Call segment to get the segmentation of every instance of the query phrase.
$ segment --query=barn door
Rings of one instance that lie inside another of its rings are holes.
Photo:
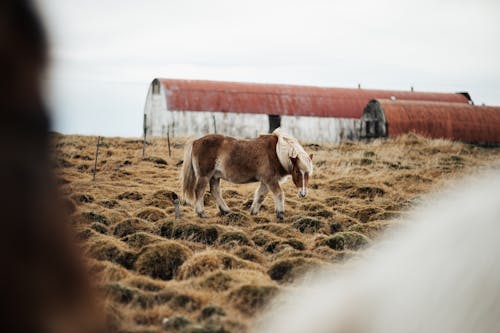
[[[268,115],[269,119],[269,133],[271,133],[277,128],[281,126],[281,119],[280,115]]]
[[[365,108],[361,121],[361,132],[360,134],[361,138],[368,138],[366,139],[384,137],[387,135],[385,117],[378,101],[372,99]]]

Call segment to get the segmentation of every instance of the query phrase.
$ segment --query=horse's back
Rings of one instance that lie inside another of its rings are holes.
[[[245,161],[253,161],[254,163],[264,158],[268,159],[270,154],[274,156],[277,139],[274,135],[261,135],[255,139],[241,140],[235,140],[232,145],[231,149],[230,154],[235,163],[239,163]]]
[[[222,153],[226,153],[232,156],[237,160],[243,160],[248,156],[255,158],[256,156],[274,152],[277,140],[277,137],[273,135],[261,135],[254,139],[239,139],[232,137],[216,134],[209,134],[193,141],[193,154],[199,158],[202,158],[210,160],[214,159]]]
[[[193,151],[197,154],[204,153],[216,150],[221,146],[222,142],[228,138],[228,137],[222,135],[216,134],[209,134],[204,136],[193,141]]]

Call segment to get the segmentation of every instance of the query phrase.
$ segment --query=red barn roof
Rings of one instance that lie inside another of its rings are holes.
[[[371,99],[382,98],[395,98],[399,100],[423,100],[462,103],[466,104],[470,101],[465,94],[455,93],[439,93],[381,90],[336,88],[272,84],[265,84],[173,79],[155,79],[152,84],[160,82],[165,91],[168,109],[186,111],[209,111],[285,115],[348,118],[360,118],[366,105]]]
[[[497,143],[500,142],[500,107],[484,106],[475,106],[466,104],[417,101],[402,101],[378,100],[380,107],[383,111],[387,127],[387,134],[392,137],[409,132],[415,132],[433,138],[444,138],[469,142]]]

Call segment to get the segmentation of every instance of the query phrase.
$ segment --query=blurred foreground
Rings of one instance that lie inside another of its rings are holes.
[[[480,178],[474,177],[461,184],[427,198],[426,203],[405,219],[405,224],[391,232],[361,258],[334,272],[323,272],[293,293],[284,296],[268,315],[267,322],[254,331],[259,333],[284,332],[314,332],[318,333],[341,332],[375,333],[418,332],[440,333],[445,332],[487,333],[500,331],[500,244],[497,237],[500,233],[500,172],[487,173]]]

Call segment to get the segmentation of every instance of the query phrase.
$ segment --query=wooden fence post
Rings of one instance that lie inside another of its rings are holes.
[[[168,125],[167,131],[167,135],[168,151],[169,157],[171,157],[171,150],[170,135],[170,125]]]
[[[172,192],[171,197],[172,202],[175,208],[175,219],[179,219],[181,218],[181,214],[180,201],[178,195],[174,192]]]
[[[99,147],[102,142],[102,139],[99,135],[98,137],[96,147],[95,161],[94,165],[93,176],[93,180],[94,182],[96,177],[97,163],[99,151]]]
[[[143,141],[142,156],[143,160],[145,156],[146,141],[146,137],[147,127],[146,123],[147,119],[147,115],[145,114],[144,113],[143,124]]]

